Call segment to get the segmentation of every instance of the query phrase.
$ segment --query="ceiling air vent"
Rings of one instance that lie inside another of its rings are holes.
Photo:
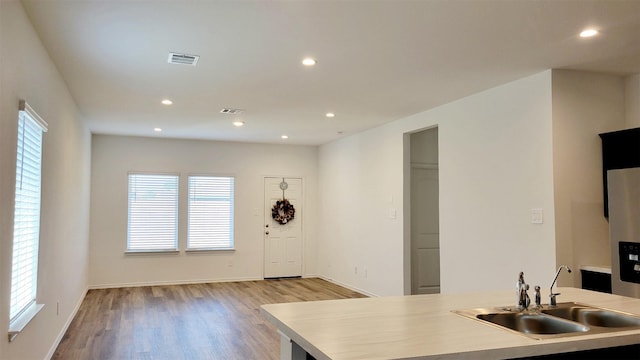
[[[224,108],[220,110],[220,113],[227,114],[233,114],[231,115],[239,114],[245,111],[240,109],[226,108]]]
[[[199,56],[197,55],[193,55],[177,53],[169,52],[168,62],[172,64],[190,65],[195,66],[199,60]]]

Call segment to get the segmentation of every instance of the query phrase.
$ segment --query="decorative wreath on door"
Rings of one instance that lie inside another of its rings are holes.
[[[278,200],[272,209],[272,218],[277,222],[282,225],[283,225],[294,219],[295,213],[295,207],[286,199]]]

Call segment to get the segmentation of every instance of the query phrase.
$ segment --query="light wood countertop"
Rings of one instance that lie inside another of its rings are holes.
[[[336,300],[263,305],[261,309],[262,314],[282,332],[318,360],[327,359],[341,360],[354,359],[399,359],[458,358],[489,359],[523,357],[602,348],[635,344],[640,344],[640,329],[551,339],[536,340],[453,313],[452,310],[512,306],[515,302],[515,290],[464,294],[443,294]],[[640,315],[640,299],[619,296],[573,288],[559,288],[558,302],[572,301]]]
[[[581,265],[583,266],[580,266],[580,270],[583,270],[593,272],[608,274],[611,274],[611,267],[609,266],[586,265],[585,265]]]

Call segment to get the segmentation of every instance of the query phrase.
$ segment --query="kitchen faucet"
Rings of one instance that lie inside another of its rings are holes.
[[[530,298],[528,294],[527,295],[527,290],[529,290],[529,285],[525,283],[524,277],[524,273],[520,271],[517,286],[517,294],[518,300],[517,305],[517,309],[521,310],[525,310],[529,307],[530,303]]]
[[[567,272],[570,273],[573,271],[566,265],[561,265],[558,269],[555,275],[555,277],[550,287],[550,296],[549,294],[550,300],[550,306],[555,306],[557,305],[556,300],[556,296],[561,294],[559,293],[553,293],[553,287],[557,280],[560,272],[561,272],[562,268],[566,268]]]

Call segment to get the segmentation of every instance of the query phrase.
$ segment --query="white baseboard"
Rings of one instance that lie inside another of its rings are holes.
[[[67,319],[63,327],[56,338],[45,358],[45,360],[50,360],[53,356],[62,339],[66,333],[70,325],[74,319],[82,304],[86,296],[89,289],[86,287],[82,295],[79,299],[70,315]]]
[[[332,283],[360,293],[368,296],[369,297],[379,297],[379,295],[374,294],[359,288],[341,282],[321,275],[318,275],[314,277],[316,277],[320,278],[324,280]]]
[[[88,289],[100,289],[117,288],[132,287],[155,286],[185,285],[192,284],[212,283],[225,282],[252,281],[260,280],[264,280],[263,278],[249,277],[244,278],[240,277],[241,278],[215,279],[185,280],[183,281],[164,281],[142,282],[125,283],[105,284],[100,284],[90,285]]]

